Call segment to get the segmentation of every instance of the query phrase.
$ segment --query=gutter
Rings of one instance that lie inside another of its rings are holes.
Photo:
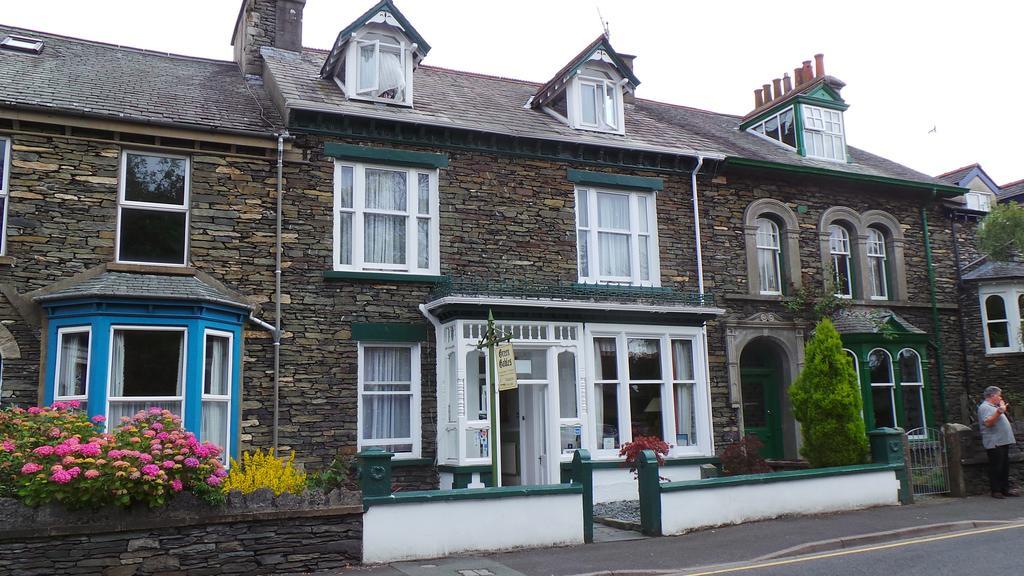
[[[936,291],[936,284],[926,208],[922,205],[920,209],[920,215],[924,239],[924,245],[928,277],[934,338],[930,344],[936,351],[936,365],[938,373],[940,411],[942,423],[947,423],[947,410],[945,398],[945,379],[940,327]],[[932,194],[933,199],[937,194]]]

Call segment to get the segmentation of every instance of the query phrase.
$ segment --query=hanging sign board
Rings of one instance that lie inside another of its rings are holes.
[[[518,387],[516,366],[512,344],[507,342],[498,345],[496,348],[496,364],[498,388],[499,391],[512,390]]]

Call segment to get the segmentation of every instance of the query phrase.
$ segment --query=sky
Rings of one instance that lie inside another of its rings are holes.
[[[844,116],[848,143],[933,176],[977,161],[999,185],[1024,178],[1024,147],[1011,122],[1024,98],[1024,44],[1020,40],[1024,2],[979,0],[960,2],[903,0],[840,2],[609,0],[395,0],[398,7],[433,48],[423,63],[455,69],[544,82],[602,31],[602,19],[607,22],[615,50],[636,55],[637,97],[741,115],[753,109],[753,90],[823,52],[826,72],[846,82],[842,95],[850,107]],[[0,23],[145,49],[228,60],[232,58],[230,38],[241,0],[0,0]],[[374,4],[376,0],[306,0],[303,45],[329,49],[340,30]]]

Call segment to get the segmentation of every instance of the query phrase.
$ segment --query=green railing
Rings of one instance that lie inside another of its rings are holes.
[[[563,282],[559,283],[536,283],[511,279],[473,279],[445,277],[436,284],[430,295],[430,301],[452,296],[527,299],[536,299],[658,305],[670,305],[694,307],[715,307],[715,298],[711,293],[681,292],[668,287],[640,287],[616,285],[599,285]]]

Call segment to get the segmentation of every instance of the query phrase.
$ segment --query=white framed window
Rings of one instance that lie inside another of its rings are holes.
[[[348,98],[408,106],[413,104],[413,52],[416,46],[403,37],[377,29],[358,32],[346,51],[345,64],[338,72],[335,80]]]
[[[887,300],[889,296],[887,272],[888,268],[886,244],[886,239],[882,232],[875,228],[868,228],[867,253],[871,292],[870,299],[875,300]]]
[[[893,374],[892,358],[888,352],[881,348],[872,350],[869,354],[868,360],[870,375],[874,421],[874,428],[888,427],[894,428],[897,424],[895,405],[894,399],[895,381]]]
[[[861,377],[859,369],[859,361],[856,354],[852,350],[843,348],[843,351],[851,360],[856,377],[856,381],[858,389],[858,393],[862,390],[861,385]],[[864,407],[862,402],[862,419],[866,420],[864,413]]]
[[[358,446],[360,450],[370,446],[379,447],[396,454],[396,458],[414,458],[419,456],[421,450],[420,413],[420,346],[416,344],[360,343],[358,349]]]
[[[54,382],[54,400],[64,402],[72,400],[80,401],[82,411],[86,411],[88,398],[91,335],[91,328],[87,326],[79,327],[60,328],[57,333],[56,370]]]
[[[6,255],[7,218],[10,181],[10,170],[11,140],[7,138],[0,138],[0,255]]]
[[[806,156],[840,161],[846,161],[846,156],[842,112],[803,104],[803,120],[804,144]]]
[[[923,390],[924,382],[921,358],[917,352],[909,348],[903,348],[898,355],[898,364],[900,368],[900,387],[904,414],[903,427],[908,431],[926,428],[926,416]],[[923,430],[922,433],[910,437],[925,436]]]
[[[768,218],[758,218],[755,222],[757,226],[756,241],[757,257],[760,280],[760,293],[767,295],[778,295],[782,293],[781,276],[781,246],[779,229],[776,223]]]
[[[1024,286],[995,285],[979,288],[979,299],[986,352],[990,354],[998,354],[1024,351],[1022,340],[1021,311],[1024,307]]]
[[[233,377],[232,355],[233,333],[208,329],[204,332],[203,355],[203,375],[201,403],[202,416],[200,438],[204,441],[209,441],[222,449],[222,458],[226,461],[230,452],[229,441],[230,436],[231,392]]]
[[[187,265],[189,238],[190,161],[188,157],[160,153],[124,151],[121,157],[118,203],[117,246],[117,262],[151,264],[182,266]]]
[[[750,127],[748,130],[754,133],[782,144],[793,149],[797,148],[795,120],[795,115],[792,107],[787,109],[767,118],[761,122]]]
[[[829,251],[831,258],[832,273],[835,295],[842,298],[853,298],[851,267],[851,245],[848,231],[842,225],[832,223],[829,227]]]
[[[965,194],[966,207],[969,209],[987,212],[991,211],[992,199],[992,195],[982,192],[976,192],[972,191]]]
[[[670,444],[672,455],[712,454],[709,399],[709,388],[706,376],[703,341],[699,329],[679,327],[673,328],[642,326],[592,325],[587,327],[589,345],[588,360],[594,371],[591,392],[593,448],[602,457],[616,457],[622,444],[641,436],[655,436]]]
[[[110,429],[119,424],[122,417],[130,417],[139,411],[154,407],[166,409],[184,419],[185,377],[187,366],[187,328],[170,326],[131,326],[117,325],[111,327],[107,408],[107,422]]]
[[[586,283],[615,283],[639,286],[660,286],[660,270],[654,193],[605,190],[589,188],[576,188],[578,259],[579,281]]]
[[[617,73],[599,65],[588,65],[579,71],[572,80],[566,92],[568,119],[571,127],[578,129],[624,134],[623,93],[624,79],[619,79]]]
[[[336,270],[379,271],[439,274],[439,242],[437,170],[430,170],[361,164],[337,161],[335,165],[335,181],[334,266]]]

